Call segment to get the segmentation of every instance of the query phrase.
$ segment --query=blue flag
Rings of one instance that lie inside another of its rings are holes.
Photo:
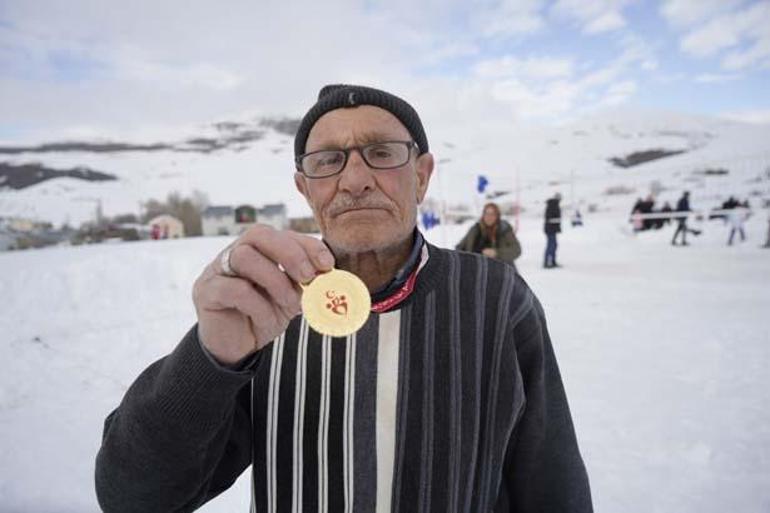
[[[422,223],[425,229],[428,230],[437,225],[440,224],[440,219],[431,211],[426,211],[422,213]]]
[[[486,188],[489,183],[488,179],[483,175],[479,175],[478,177],[477,186],[477,192],[481,194],[482,192],[483,194]]]

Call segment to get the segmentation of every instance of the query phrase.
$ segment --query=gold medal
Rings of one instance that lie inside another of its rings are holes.
[[[339,337],[346,336],[356,332],[362,327],[368,318],[371,307],[371,299],[368,289],[360,279],[352,273],[338,269],[334,269],[315,278],[309,284],[303,287],[302,302],[302,311],[310,326],[316,331],[322,334]]]

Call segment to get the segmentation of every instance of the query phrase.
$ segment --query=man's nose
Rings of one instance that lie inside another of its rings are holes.
[[[374,170],[369,167],[358,149],[352,149],[349,154],[347,163],[341,174],[338,186],[341,190],[345,190],[355,197],[369,192],[375,188]]]

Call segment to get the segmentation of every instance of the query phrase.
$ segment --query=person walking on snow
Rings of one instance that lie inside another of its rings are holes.
[[[677,217],[678,224],[671,242],[672,245],[677,245],[677,239],[680,233],[682,234],[681,246],[685,246],[689,245],[686,241],[686,235],[688,232],[698,236],[701,232],[698,230],[690,229],[687,225],[687,213],[691,212],[689,201],[689,191],[684,191],[677,204],[676,211],[686,214]]]
[[[561,193],[556,193],[553,198],[547,199],[544,220],[544,231],[547,238],[547,242],[544,259],[543,268],[551,268],[560,267],[556,261],[556,251],[558,246],[557,241],[557,234],[561,232],[561,211],[560,207]]]
[[[736,201],[734,206],[731,206],[727,214],[727,220],[731,228],[727,244],[730,247],[733,243],[733,238],[737,232],[740,236],[741,243],[746,240],[744,229],[744,223],[747,217],[747,208]]]
[[[770,212],[769,210],[767,222],[768,220],[768,227],[766,241],[764,245],[762,246],[765,248],[770,248]]]

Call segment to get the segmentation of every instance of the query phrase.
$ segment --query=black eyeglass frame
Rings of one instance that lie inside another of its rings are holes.
[[[419,146],[414,140],[408,141],[380,141],[358,146],[354,146],[346,148],[332,149],[324,149],[306,153],[300,155],[295,158],[296,169],[306,177],[312,179],[319,179],[331,177],[341,173],[347,165],[351,151],[356,150],[364,161],[370,168],[380,170],[394,169],[402,166],[409,162],[412,155],[412,150],[415,149],[419,151]],[[370,147],[385,144],[392,144],[394,143],[403,144],[407,146],[407,159],[401,164],[385,167],[372,165],[368,160],[363,150]],[[313,176],[307,173],[302,167],[302,160],[308,156],[322,152],[342,152],[345,157],[339,170],[331,174],[320,176]]]

